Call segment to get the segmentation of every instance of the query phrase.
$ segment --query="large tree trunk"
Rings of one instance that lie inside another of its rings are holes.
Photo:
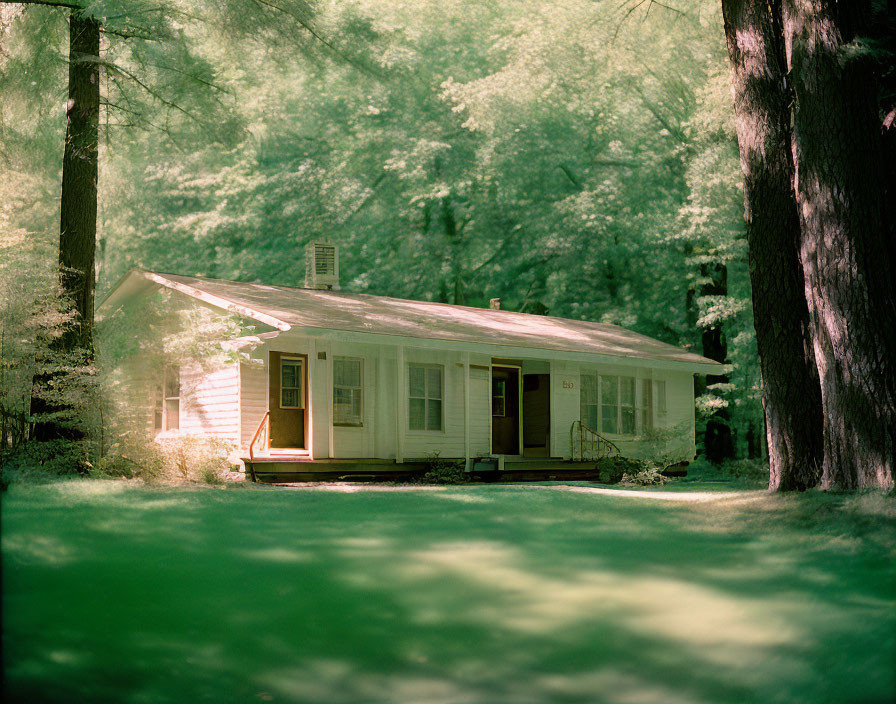
[[[792,174],[789,94],[786,86],[779,0],[722,0],[729,55],[734,69],[736,125],[745,187],[745,209],[755,325],[760,361],[770,467],[770,489],[805,489],[817,484],[822,462],[822,418],[820,389],[808,328],[809,317],[799,256],[799,221],[791,186]]]
[[[99,62],[100,25],[95,19],[74,11],[70,17],[69,85],[67,109],[67,122],[63,161],[59,261],[62,292],[74,309],[75,317],[63,334],[54,344],[54,351],[69,356],[75,363],[92,358],[94,310],[94,271],[96,236],[99,110],[100,89]],[[79,433],[56,421],[37,421],[33,437],[39,440],[78,437]],[[54,405],[39,393],[32,401],[32,416],[67,410]],[[38,386],[47,386],[51,379],[45,377],[34,380]]]
[[[730,423],[730,415],[727,408],[720,408],[707,419],[704,437],[704,447],[706,458],[715,465],[734,457],[734,446]],[[700,266],[702,282],[699,287],[698,297],[709,296],[727,296],[728,291],[727,280],[727,266],[722,263],[705,263]],[[728,363],[727,337],[720,322],[702,329],[701,338],[703,356],[721,363]],[[728,375],[706,375],[705,386],[730,382]]]
[[[96,237],[99,109],[100,91],[99,60],[100,25],[95,19],[73,11],[70,20],[69,92],[66,136],[63,163],[61,207],[60,250],[59,259],[63,290],[73,301],[77,315],[76,324],[63,344],[64,349],[92,349],[92,336],[94,313],[94,276]]]
[[[892,487],[896,450],[896,299],[893,242],[888,242],[884,203],[885,175],[876,83],[872,63],[862,42],[872,15],[869,0],[785,0],[784,27],[790,72],[795,94],[793,146],[796,162],[796,196],[802,229],[801,256],[824,410],[824,460],[822,488]]]

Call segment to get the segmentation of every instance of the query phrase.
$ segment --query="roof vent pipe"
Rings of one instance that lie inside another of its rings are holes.
[[[489,302],[489,308],[493,310],[501,310],[501,298],[492,298]]]
[[[329,242],[313,241],[306,244],[305,257],[306,262],[305,279],[305,288],[321,290],[339,289],[339,268],[338,249],[336,245]]]

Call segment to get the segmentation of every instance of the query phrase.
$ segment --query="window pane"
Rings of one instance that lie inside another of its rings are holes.
[[[352,403],[351,405],[352,409],[352,414],[354,418],[355,422],[361,423],[362,406],[361,403],[361,393],[360,389],[356,389],[353,394]]]
[[[652,405],[652,380],[646,379],[642,381],[641,407],[645,408],[650,408]]]
[[[360,360],[338,359],[334,359],[334,384],[342,386],[361,387],[361,364]]]
[[[601,432],[612,433],[616,433],[618,425],[617,420],[617,408],[614,404],[613,406],[602,406],[601,409],[602,420],[601,427]]]
[[[333,382],[334,386],[338,385],[343,386],[347,385],[346,378],[346,361],[338,358],[335,358],[333,362]]]
[[[666,414],[666,386],[665,381],[657,381],[656,383],[657,409],[659,414]]]
[[[631,407],[623,407],[621,411],[622,421],[622,434],[634,434],[635,430],[635,418],[634,409]]]
[[[423,399],[411,398],[409,402],[409,428],[412,430],[421,430],[425,429],[425,400]]]
[[[616,405],[618,397],[618,376],[602,376],[600,385],[601,391],[601,402],[605,405]]]
[[[351,406],[352,402],[352,389],[341,388],[337,386],[334,390],[334,405],[337,406],[343,405],[344,406]]]
[[[582,415],[582,418],[585,425],[595,431],[598,427],[598,406],[595,404],[585,405]]]
[[[425,397],[425,370],[423,367],[415,366],[410,366],[409,379],[409,395],[416,397]]]
[[[428,400],[427,430],[441,430],[441,415],[442,405],[440,400]]]
[[[621,404],[634,405],[635,397],[635,379],[631,377],[621,377]]]
[[[492,415],[501,417],[505,416],[505,400],[503,396],[494,396],[492,400]]]
[[[298,390],[294,388],[283,388],[281,391],[281,407],[298,407]]]
[[[175,366],[170,366],[165,368],[165,374],[164,393],[165,397],[180,397],[179,367]]]
[[[581,399],[582,403],[587,404],[597,403],[598,399],[597,388],[597,375],[581,375]]]
[[[435,399],[441,399],[442,395],[441,389],[442,387],[442,372],[440,368],[426,368],[427,378],[427,397]]]
[[[292,387],[294,388],[298,386],[297,379],[298,379],[297,370],[294,364],[289,362],[283,362],[281,369],[281,387]]]
[[[179,428],[179,411],[180,401],[175,399],[176,400],[166,400],[166,430],[175,430]]]

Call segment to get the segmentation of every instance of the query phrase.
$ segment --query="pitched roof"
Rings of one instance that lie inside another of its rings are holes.
[[[280,330],[303,327],[424,339],[454,341],[664,361],[683,364],[705,373],[720,373],[723,366],[717,362],[616,325],[507,311],[335,291],[306,289],[151,272],[135,269],[123,278],[100,305],[107,310],[117,307],[126,296],[147,285],[155,284],[181,292],[210,304],[259,321]]]

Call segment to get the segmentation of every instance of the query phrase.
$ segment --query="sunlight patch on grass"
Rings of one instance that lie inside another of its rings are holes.
[[[308,551],[299,551],[284,547],[274,547],[263,549],[246,549],[234,551],[234,556],[264,562],[289,563],[295,563],[308,562],[313,559],[313,555]]]
[[[44,535],[35,535],[29,536],[18,534],[20,535],[4,535],[2,542],[2,550],[4,559],[10,559],[13,563],[23,565],[43,564],[56,567],[61,567],[78,560],[78,551],[61,538]]]

